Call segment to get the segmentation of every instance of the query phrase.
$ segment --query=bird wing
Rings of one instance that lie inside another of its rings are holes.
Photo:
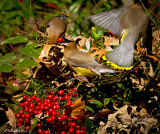
[[[75,55],[70,56],[69,61],[68,59],[68,63],[74,67],[83,67],[84,68],[93,67],[93,68],[97,66],[98,63],[96,61],[95,62],[93,58],[86,54],[80,51],[75,51],[77,52],[73,54]]]
[[[87,18],[89,19],[94,23],[99,26],[105,29],[109,30],[114,34],[118,35],[122,34],[120,32],[120,19],[121,15],[123,15],[127,10],[127,8],[120,8],[122,9],[111,10],[113,11],[102,12],[102,13],[90,16]]]

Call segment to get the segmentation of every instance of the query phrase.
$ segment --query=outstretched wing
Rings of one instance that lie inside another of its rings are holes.
[[[127,8],[123,8],[115,10],[114,10],[100,13],[100,14],[93,15],[88,17],[88,19],[89,19],[94,23],[99,26],[105,29],[109,30],[114,34],[118,35],[122,34],[120,32],[120,19],[123,14],[127,11]]]

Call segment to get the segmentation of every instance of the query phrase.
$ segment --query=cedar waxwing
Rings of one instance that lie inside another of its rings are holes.
[[[49,20],[48,19],[47,26],[47,32],[49,40],[49,44],[57,44],[58,38],[63,35],[65,34],[67,26],[67,23],[64,21],[67,19],[68,15],[63,14],[59,14],[59,16],[56,16],[52,18]]]
[[[107,54],[106,55],[106,59],[110,62],[115,64],[121,67],[126,67],[126,69],[131,67],[133,65],[133,61],[134,47],[138,40],[141,44],[147,47],[148,54],[152,49],[152,31],[150,21],[147,15],[145,14],[140,6],[135,4],[129,7],[119,9],[106,12],[103,12],[99,14],[93,15],[88,17],[92,22],[103,28],[111,31],[112,33],[121,37],[119,46],[117,46],[114,50]]]
[[[116,73],[116,71],[111,69],[110,68],[105,66],[98,63],[91,57],[87,54],[78,50],[76,45],[78,44],[75,42],[69,42],[71,43],[67,43],[65,44],[64,53],[64,58],[65,60],[74,72],[75,71],[78,75],[87,76],[92,76],[99,75],[101,73]]]

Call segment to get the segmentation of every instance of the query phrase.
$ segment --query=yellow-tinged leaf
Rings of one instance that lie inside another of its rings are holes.
[[[73,105],[71,108],[72,108],[71,117],[84,116],[82,112],[80,111],[85,108],[85,101],[81,101],[81,98],[79,98]]]

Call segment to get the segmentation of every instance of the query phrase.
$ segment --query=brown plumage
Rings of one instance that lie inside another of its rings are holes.
[[[47,26],[47,31],[49,42],[49,44],[57,44],[58,38],[63,35],[65,34],[67,27],[67,23],[65,21],[68,16],[64,14],[59,14],[59,16],[56,16],[52,18],[49,20],[48,19]]]
[[[135,4],[129,7],[121,8],[122,9],[112,10],[107,12],[103,12],[99,14],[93,15],[88,17],[92,22],[98,25],[103,28],[111,31],[112,33],[117,35],[121,37],[120,41],[120,45],[117,47],[111,52],[107,54],[106,55],[107,60],[121,67],[130,67],[133,65],[133,61],[134,47],[138,40],[139,41],[140,41],[142,45],[147,47],[148,54],[152,49],[152,31],[150,21],[148,17],[144,12],[140,6]]]
[[[87,54],[78,50],[76,45],[78,44],[75,42],[71,42],[67,44],[66,45],[66,46],[64,50],[64,58],[65,60],[74,71],[79,75],[87,76],[91,76],[98,75],[100,73],[116,73],[116,71],[111,69],[110,68],[105,66],[98,63],[91,57]]]

